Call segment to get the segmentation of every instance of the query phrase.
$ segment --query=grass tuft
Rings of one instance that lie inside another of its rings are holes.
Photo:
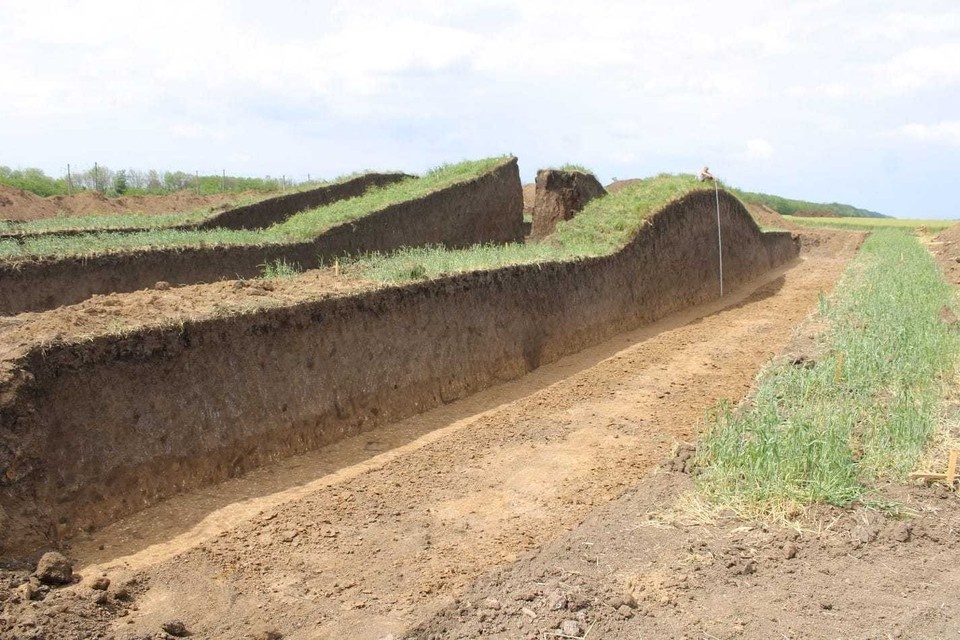
[[[302,268],[297,264],[288,262],[283,258],[264,264],[260,265],[262,279],[281,279],[292,278],[302,273]]]

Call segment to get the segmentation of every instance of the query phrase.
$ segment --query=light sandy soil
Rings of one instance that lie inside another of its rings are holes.
[[[59,637],[81,637],[80,632],[120,638],[163,637],[162,624],[176,618],[199,638],[270,637],[270,631],[288,638],[377,638],[404,633],[436,616],[443,629],[445,611],[479,579],[500,567],[521,566],[530,553],[573,530],[600,506],[611,503],[651,473],[679,442],[694,441],[702,415],[721,398],[740,399],[750,388],[758,369],[792,340],[794,327],[814,309],[820,291],[830,291],[861,237],[848,234],[811,250],[800,262],[718,302],[686,312],[542,368],[527,376],[442,408],[201,492],[172,500],[81,540],[68,549],[85,581],[47,597],[53,602],[85,602],[97,597],[88,582],[102,572],[137,595],[131,605],[117,599],[93,621],[82,605],[57,615]],[[503,637],[541,637],[533,624]],[[26,606],[9,610],[21,618],[32,610]]]

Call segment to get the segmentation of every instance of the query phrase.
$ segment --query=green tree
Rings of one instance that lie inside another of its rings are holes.
[[[120,170],[114,175],[113,186],[114,192],[118,195],[122,195],[127,192],[128,186],[127,175],[125,170]]]

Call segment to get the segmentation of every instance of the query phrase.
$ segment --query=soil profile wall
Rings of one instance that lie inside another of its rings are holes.
[[[537,367],[678,310],[717,298],[716,202],[712,191],[693,193],[656,214],[625,249],[611,257],[503,268],[264,311],[253,315],[189,322],[178,328],[152,329],[124,337],[103,337],[80,344],[60,345],[25,355],[0,388],[0,556],[32,550],[84,529],[100,526],[178,492],[216,482],[278,459],[416,414],[525,373]],[[762,233],[737,200],[722,193],[725,283],[730,290],[799,255],[797,242],[787,233]]]
[[[333,227],[310,242],[253,246],[229,246],[152,250],[110,254],[84,258],[62,258],[0,265],[0,315],[43,310],[78,302],[97,294],[134,291],[151,287],[159,281],[180,285],[259,276],[264,265],[281,259],[308,268],[316,267],[319,262],[337,257],[374,251],[392,251],[405,246],[441,245],[451,248],[461,248],[480,243],[504,243],[522,240],[522,190],[516,158],[511,158],[480,177],[409,201],[391,205],[358,220]]]

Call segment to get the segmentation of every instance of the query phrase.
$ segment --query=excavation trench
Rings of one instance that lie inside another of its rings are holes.
[[[149,632],[171,617],[181,618],[198,637],[238,637],[264,623],[291,639],[334,638],[376,639],[408,629],[462,593],[479,575],[490,574],[576,525],[596,506],[611,501],[653,469],[677,441],[694,439],[702,414],[723,397],[737,400],[748,390],[759,368],[789,341],[795,325],[815,308],[819,293],[830,290],[858,243],[853,240],[742,285],[723,301],[697,306],[558,360],[520,378],[425,413],[343,441],[208,490],[181,496],[75,541],[70,552],[84,563],[84,576],[104,571],[117,583],[133,577],[149,587],[127,617],[117,620],[112,630],[122,639]],[[519,610],[524,602],[503,601],[502,606]]]
[[[611,257],[505,268],[403,286],[352,293],[248,314],[205,318],[182,324],[33,348],[8,364],[0,390],[0,519],[0,542],[6,555],[23,554],[86,531],[95,530],[171,496],[223,481],[267,464],[399,421],[512,379],[614,336],[717,298],[715,193],[694,192],[657,213],[626,248]],[[799,243],[787,233],[762,234],[736,199],[721,193],[721,216],[728,249],[724,256],[724,282],[732,290],[796,259]]]

